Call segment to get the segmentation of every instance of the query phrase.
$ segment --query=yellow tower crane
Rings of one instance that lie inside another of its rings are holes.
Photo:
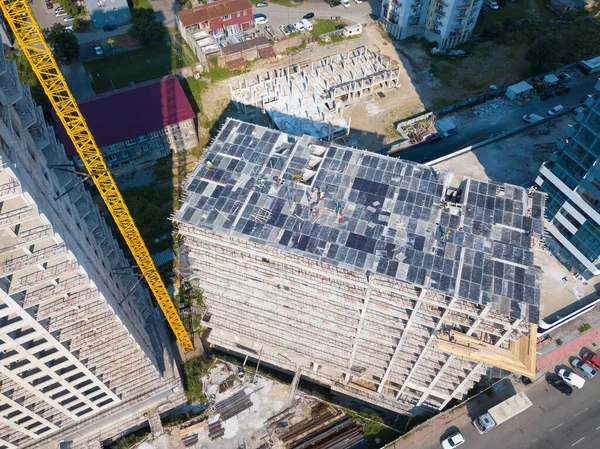
[[[87,170],[99,191],[130,249],[141,271],[184,352],[193,351],[193,343],[174,305],[146,247],[89,128],[47,44],[26,0],[0,0],[0,4],[5,18],[9,24],[21,48],[73,143]]]

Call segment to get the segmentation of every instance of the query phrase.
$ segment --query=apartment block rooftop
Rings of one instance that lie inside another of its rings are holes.
[[[486,305],[503,314],[537,323],[540,304],[540,269],[534,265],[532,246],[542,237],[545,196],[513,185],[477,180],[465,177],[457,191],[448,189],[449,173],[422,165],[318,140],[307,135],[299,137],[229,118],[186,183],[187,200],[173,219],[178,222],[320,261],[368,276],[381,276],[411,283],[438,292]]]

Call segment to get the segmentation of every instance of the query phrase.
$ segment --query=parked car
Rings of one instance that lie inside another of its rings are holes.
[[[341,24],[336,25],[335,30],[340,30],[346,27],[346,24],[341,23]]]
[[[71,16],[67,16],[63,18],[63,22],[68,23],[74,22],[75,18]]]
[[[546,91],[540,95],[540,99],[543,100],[549,99],[550,98],[554,96],[554,93],[550,91]]]
[[[60,6],[58,6],[54,11],[55,13],[64,11],[64,8]]]
[[[47,9],[53,9],[54,6],[53,6],[52,2],[48,1],[46,1],[46,4],[45,2]]]
[[[564,95],[569,93],[571,89],[571,87],[567,86],[560,86],[554,91],[555,95],[559,96]]]
[[[341,0],[341,2],[344,8],[349,8],[350,5],[349,0]]]
[[[456,433],[451,435],[447,438],[442,441],[441,445],[443,449],[452,449],[461,445],[465,442],[463,435],[459,432]]]
[[[294,25],[296,31],[302,32],[300,31],[304,31],[304,26],[302,22],[299,22]]]
[[[75,33],[75,31],[72,25],[68,24],[70,25],[65,26],[64,28],[66,32],[71,33]]]
[[[378,15],[374,13],[370,13],[369,16],[371,19],[371,20],[375,21],[379,20],[379,16]]]
[[[287,36],[291,34],[287,26],[285,25],[281,25],[279,28],[282,33],[286,36]]]
[[[103,31],[107,32],[108,31],[112,31],[117,29],[118,28],[114,25],[106,25],[103,27]]]
[[[443,137],[447,138],[458,134],[458,130],[456,128],[452,128],[445,131],[443,133]]]
[[[593,379],[597,373],[597,371],[589,365],[579,358],[575,358],[570,362],[573,367],[585,377],[589,379]]]
[[[485,3],[486,6],[493,10],[495,10],[499,9],[499,6],[497,2],[493,0],[487,0]]]
[[[308,13],[303,16],[303,19],[308,20],[314,18],[314,13],[312,12],[310,12]]]
[[[594,353],[590,351],[588,351],[583,354],[582,359],[589,365],[595,369],[595,370],[600,371],[600,357]]]
[[[268,18],[264,17],[256,17],[258,18],[254,18],[254,23],[257,25],[263,25],[268,23]]]
[[[540,116],[532,113],[533,114],[528,114],[523,116],[522,119],[527,123],[534,123],[543,120],[543,117]]]
[[[334,1],[329,4],[330,8],[337,7],[341,5],[341,2],[337,1]]]
[[[551,385],[558,390],[564,395],[570,396],[573,391],[572,387],[562,380],[558,375],[552,373],[546,374],[546,380],[549,385]]]
[[[549,110],[547,113],[549,116],[553,116],[565,108],[561,105],[557,105]]]
[[[265,14],[259,13],[255,13],[257,14],[253,14],[253,19],[255,20],[259,18],[265,18],[266,20],[267,16]]]
[[[580,389],[585,385],[585,381],[583,378],[571,371],[565,368],[558,370],[557,374],[566,382],[573,387]]]
[[[104,54],[103,48],[99,45],[98,45],[94,47],[94,50],[97,56],[103,56]]]
[[[353,0],[356,2],[354,3],[361,4],[363,3],[363,0]]]
[[[295,28],[295,25],[293,24],[288,24],[287,26],[288,32],[289,30],[291,34],[292,33],[299,31]]]
[[[441,135],[437,133],[427,135],[424,139],[424,141],[429,144],[442,140],[442,136]]]
[[[268,2],[259,2],[254,5],[254,6],[258,8],[263,7],[268,7]]]
[[[67,16],[67,13],[64,11],[55,11],[55,17],[57,18],[65,16]]]

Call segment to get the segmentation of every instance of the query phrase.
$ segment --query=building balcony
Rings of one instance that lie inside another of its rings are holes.
[[[442,0],[437,0],[437,4],[442,6],[443,7],[448,7],[449,5],[449,4]]]
[[[439,9],[434,10],[435,14],[440,15],[438,16],[445,17],[446,15],[446,14],[443,10]]]
[[[0,88],[4,93],[6,97],[8,105],[11,105],[17,102],[21,98],[22,94],[22,90],[18,75],[16,63],[14,60],[8,62],[7,70],[4,73],[0,74]]]
[[[0,250],[0,254],[2,254],[20,247],[26,246],[41,240],[48,237],[53,233],[51,225],[42,225],[36,227],[29,230],[19,232],[16,238],[13,239],[11,246],[1,249]]]
[[[14,280],[11,284],[9,292],[12,294],[36,285],[37,284],[51,280],[55,278],[63,276],[78,270],[78,265],[76,260],[68,260],[41,271],[36,271]]]
[[[467,9],[471,7],[471,3],[469,2],[465,3],[464,3],[457,6],[457,9]]]
[[[22,97],[19,101],[15,103],[15,109],[20,119],[22,128],[26,129],[30,126],[35,122],[37,118],[36,111],[36,107],[31,96],[30,90],[29,86],[25,85],[23,87],[23,93]]]
[[[0,214],[0,229],[2,229],[11,226],[27,219],[33,216],[36,212],[34,207],[30,205],[26,205],[10,211]]]
[[[0,184],[0,201],[3,201],[14,196],[19,195],[21,191],[20,186],[21,186],[20,182],[16,179],[11,177],[7,181]]]
[[[45,121],[43,115],[42,108],[38,106],[36,109],[36,113],[37,121],[29,128],[29,132],[34,142],[36,148],[39,152],[46,147],[50,142],[49,136],[49,132]]]
[[[12,258],[4,262],[0,268],[0,275],[7,275],[28,268],[35,264],[40,264],[48,261],[55,257],[66,254],[67,250],[65,243],[56,244],[35,252],[34,253]]]

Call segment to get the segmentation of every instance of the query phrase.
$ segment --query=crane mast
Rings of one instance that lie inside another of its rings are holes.
[[[169,324],[184,352],[193,351],[193,343],[176,309],[148,250],[121,195],[97,144],[43,36],[42,32],[33,15],[27,1],[19,0],[4,0],[0,2],[3,13],[28,61],[56,112],[90,176],[98,190],[120,231]]]

